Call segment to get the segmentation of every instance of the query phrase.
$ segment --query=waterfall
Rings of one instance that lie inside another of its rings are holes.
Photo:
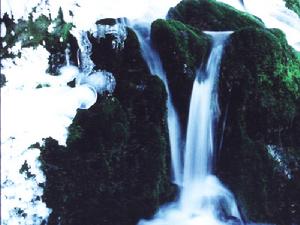
[[[300,51],[300,17],[293,11],[285,7],[285,1],[281,0],[267,0],[263,1],[257,0],[243,0],[242,2],[239,0],[216,0],[222,2],[223,2],[232,6],[242,11],[245,11],[260,18],[265,24],[269,28],[277,28],[282,30],[286,35],[287,40],[289,44],[298,51]]]
[[[172,171],[173,173],[173,182],[179,186],[183,185],[182,184],[182,175],[183,171],[182,166],[182,158],[180,149],[181,143],[180,125],[178,118],[177,113],[173,105],[172,98],[171,94],[169,90],[166,74],[163,68],[162,63],[158,54],[151,46],[150,33],[150,24],[145,24],[143,25],[137,24],[132,26],[136,33],[141,46],[142,52],[143,57],[147,63],[150,70],[151,74],[159,76],[165,85],[168,97],[167,100],[167,106],[168,112],[167,119],[168,123],[169,137],[171,148]]]
[[[184,159],[180,158],[184,163],[176,162],[184,165],[182,169],[183,173],[182,187],[178,201],[161,208],[155,216],[153,220],[148,221],[144,220],[140,221],[138,225],[147,225],[151,224],[156,225],[210,225],[233,224],[242,224],[242,222],[234,197],[221,183],[216,177],[212,175],[212,163],[214,143],[214,125],[218,112],[218,108],[216,88],[216,83],[218,79],[220,65],[224,44],[231,32],[206,32],[213,37],[213,45],[205,70],[199,69],[196,74],[190,103]],[[161,69],[160,61],[156,53],[155,58],[145,57],[149,65],[154,66],[156,62]],[[145,53],[154,52],[150,48],[149,40],[146,46],[143,42],[140,43]],[[171,150],[180,151],[180,148]],[[179,151],[175,155],[180,155]],[[145,39],[139,39],[141,40],[145,42]]]
[[[188,183],[192,183],[206,177],[207,175],[211,174],[211,168],[213,153],[213,134],[214,136],[213,127],[214,119],[217,113],[218,105],[216,95],[214,88],[218,77],[220,64],[224,42],[231,32],[224,32],[220,33],[216,32],[206,32],[214,37],[213,42],[213,47],[209,57],[205,71],[198,70],[196,74],[196,78],[194,82],[190,104],[185,151],[184,185],[188,185]]]

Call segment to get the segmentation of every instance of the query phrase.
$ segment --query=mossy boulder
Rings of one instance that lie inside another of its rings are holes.
[[[134,225],[142,218],[148,218],[153,215],[160,205],[173,198],[176,191],[170,181],[170,156],[166,112],[166,92],[162,81],[157,77],[151,75],[141,55],[139,44],[135,35],[132,31],[128,29],[128,36],[125,42],[124,47],[114,65],[107,62],[96,63],[96,67],[114,72],[117,84],[115,91],[112,95],[106,94],[98,97],[96,104],[87,110],[79,110],[70,127],[66,147],[58,145],[57,141],[50,138],[45,140],[45,144],[42,148],[41,158],[43,169],[47,179],[44,191],[44,201],[53,211],[49,218],[49,224],[76,225],[88,224],[93,225],[105,224]],[[108,49],[105,40],[93,43],[92,48],[95,52],[98,44],[104,49]],[[104,50],[101,54],[109,56],[109,60],[116,59],[114,54],[107,54]]]
[[[238,10],[226,4],[219,2],[215,0],[186,0],[181,2],[175,7],[170,9],[168,13],[168,18],[178,20],[184,23],[195,27],[201,30],[210,31],[230,31],[237,30],[244,27],[254,27],[258,28],[264,26],[260,19],[249,14]]]
[[[299,224],[300,202],[295,197],[299,191],[299,159],[300,147],[298,139],[293,133],[299,134],[299,128],[295,128],[299,122],[299,109],[300,61],[296,52],[287,44],[284,34],[278,29],[244,28],[235,32],[231,36],[223,57],[219,87],[219,101],[222,112],[220,125],[224,120],[226,124],[225,131],[220,127],[218,134],[220,140],[223,135],[223,142],[217,160],[217,173],[236,195],[246,217],[253,221],[286,225],[287,224]],[[276,149],[276,155],[271,148]],[[291,171],[288,175],[286,171]]]
[[[284,0],[285,2],[286,7],[292,10],[300,17],[300,2],[297,0]]]
[[[154,21],[151,27],[151,37],[153,45],[157,50],[161,58],[162,63],[167,75],[168,83],[175,107],[177,109],[183,130],[184,132],[187,122],[188,112],[191,93],[196,71],[202,64],[204,64],[208,56],[211,45],[210,37],[195,28],[174,20],[164,20],[160,19],[155,21]]]

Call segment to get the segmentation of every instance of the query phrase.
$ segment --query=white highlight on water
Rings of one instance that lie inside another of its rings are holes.
[[[184,172],[184,186],[188,186],[188,184],[201,179],[211,172],[211,168],[213,153],[214,132],[213,128],[218,107],[217,104],[216,91],[214,90],[219,73],[219,67],[222,55],[223,47],[224,42],[231,32],[213,33],[215,32],[206,32],[214,37],[213,49],[208,60],[205,72],[199,70],[197,73],[197,78],[194,82],[189,111],[189,116],[186,141]]]
[[[263,0],[265,1],[257,0],[244,0],[244,7],[241,7],[240,0],[217,0],[226,3],[240,10],[249,12],[249,13],[254,15],[262,19],[266,26],[270,28],[278,28],[282,30],[286,35],[289,44],[294,47],[298,51],[300,51],[300,17],[296,13],[289,9],[285,7],[285,2],[282,0]]]
[[[117,20],[116,18],[116,23],[113,25],[101,24],[97,24],[94,31],[93,32],[93,36],[96,38],[103,38],[107,35],[109,34],[114,36],[117,39],[113,41],[112,46],[113,49],[120,49],[124,48],[124,43],[127,37],[126,23],[126,19],[124,18],[118,18]]]
[[[151,46],[150,33],[150,24],[137,24],[133,26],[134,29],[138,37],[141,47],[143,56],[149,67],[151,74],[159,76],[163,82],[165,86],[168,95],[167,102],[168,115],[167,116],[169,136],[171,151],[172,169],[173,173],[173,182],[179,186],[182,186],[182,176],[183,172],[181,154],[181,137],[179,120],[175,109],[173,105],[172,98],[168,85],[167,77],[162,65],[162,63],[158,54]]]
[[[213,128],[218,107],[216,93],[216,82],[218,78],[221,59],[224,43],[231,32],[226,32],[214,33],[210,32],[213,38],[213,47],[209,57],[205,71],[198,70],[193,87],[190,105],[189,114],[184,161],[183,186],[178,201],[161,208],[155,216],[153,220],[147,221],[143,220],[139,222],[139,225],[213,225],[231,224],[235,222],[242,224],[238,209],[233,196],[212,173],[211,167],[213,155],[213,137],[214,133]]]

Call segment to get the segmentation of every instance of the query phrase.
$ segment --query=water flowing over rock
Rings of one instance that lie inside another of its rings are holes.
[[[183,166],[183,180],[182,187],[178,201],[164,207],[154,216],[153,220],[147,221],[143,220],[139,222],[139,225],[148,224],[162,225],[175,224],[181,225],[186,224],[229,224],[235,221],[239,224],[242,223],[234,198],[230,192],[224,187],[216,177],[212,175],[212,163],[214,143],[214,124],[217,117],[217,111],[216,84],[218,78],[221,59],[224,43],[231,31],[226,33],[210,33],[213,38],[213,46],[207,64],[204,71],[199,70],[195,79],[190,103],[189,116]],[[200,78],[202,72],[206,75]]]
[[[178,21],[166,20],[157,20],[152,23],[151,38],[153,45],[157,50],[160,55],[163,66],[165,70],[169,85],[169,88],[173,98],[174,106],[177,110],[180,123],[182,136],[185,136],[188,117],[189,102],[193,84],[195,77],[195,72],[202,62],[203,64],[207,59],[211,45],[210,37],[202,32],[192,27],[185,25]]]
[[[127,23],[125,18],[120,18],[116,20],[114,19],[103,19],[96,22],[96,29],[93,33],[93,37],[98,39],[103,38],[104,38],[109,35],[111,35],[115,38],[112,42],[112,48],[115,49],[120,49],[124,48],[124,42],[127,36],[126,23]]]
[[[133,225],[137,224],[174,225],[296,225],[300,224],[300,63],[299,52],[300,2],[296,0],[181,0],[148,1],[132,0],[95,1],[91,0],[62,1],[52,0],[3,0],[1,4],[0,24],[1,90],[1,224],[40,225]],[[221,31],[232,30],[232,34]]]
[[[152,46],[150,34],[150,25],[145,25],[143,26],[136,24],[134,28],[138,36],[142,51],[143,56],[148,65],[151,73],[160,77],[164,84],[168,95],[167,103],[168,115],[168,124],[169,136],[171,151],[172,168],[173,176],[174,183],[178,185],[178,186],[182,186],[182,182],[183,170],[182,166],[183,164],[182,159],[181,145],[182,147],[181,138],[181,132],[180,125],[177,114],[173,104],[172,97],[170,92],[166,74],[163,68],[163,66],[159,56]]]
[[[286,1],[282,0],[267,0],[263,2],[254,0],[243,0],[243,7],[237,7],[235,6],[239,5],[239,0],[218,0],[218,1],[226,3],[235,7],[243,11],[250,13],[260,18],[264,22],[267,27],[272,28],[277,28],[282,30],[286,34],[288,42],[292,46],[298,51],[300,51],[300,41],[299,43],[300,37],[300,5],[299,1],[287,0]],[[290,9],[286,7],[288,5]]]

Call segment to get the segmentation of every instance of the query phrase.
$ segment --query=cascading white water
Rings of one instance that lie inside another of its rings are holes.
[[[232,6],[240,10],[245,11],[258,17],[263,21],[268,28],[277,28],[282,30],[286,35],[288,43],[298,51],[300,51],[300,17],[294,12],[290,9],[286,8],[284,0],[263,0],[265,1],[257,0],[243,0],[243,6],[240,0],[217,0],[223,2]]]
[[[178,201],[161,208],[153,220],[149,221],[141,220],[138,225],[213,225],[230,224],[234,223],[238,224],[242,224],[241,218],[233,196],[212,173],[211,164],[212,164],[214,135],[213,128],[218,108],[216,92],[216,83],[219,73],[219,69],[224,45],[225,41],[231,32],[208,32],[213,38],[213,45],[205,70],[199,69],[194,82],[190,104],[184,161],[183,176],[183,186]]]
[[[19,50],[23,56],[19,59],[2,61],[3,65],[1,72],[5,74],[8,81],[5,87],[1,89],[1,202],[1,224],[40,224],[51,212],[41,200],[43,189],[38,185],[45,182],[45,176],[40,172],[39,149],[27,150],[28,146],[46,137],[51,136],[58,140],[60,144],[64,144],[67,134],[67,129],[76,113],[76,108],[88,108],[95,100],[95,92],[102,90],[95,86],[87,85],[97,80],[99,84],[110,80],[111,76],[107,74],[102,77],[100,72],[89,77],[82,83],[78,82],[76,88],[69,88],[66,83],[70,81],[79,73],[78,68],[69,65],[61,69],[62,76],[52,77],[45,73],[47,66],[47,59],[49,55],[41,45],[36,49],[21,49],[21,44],[17,43],[10,51],[17,53]],[[157,18],[163,18],[170,7],[175,5],[180,0],[149,1],[137,0],[115,0],[109,1],[99,0],[95,6],[95,0],[69,0],[63,1],[49,0],[45,1],[35,0],[3,0],[1,4],[1,17],[6,12],[11,15],[17,20],[22,17],[26,19],[28,15],[36,5],[41,4],[34,15],[33,20],[42,13],[46,15],[50,13],[54,19],[60,6],[63,10],[66,22],[72,22],[77,26],[71,33],[76,34],[80,30],[89,30],[98,19],[109,17],[117,18],[124,17],[150,22]],[[233,201],[231,195],[214,176],[209,175],[201,182],[186,190],[186,194],[181,194],[180,200],[158,213],[157,218],[168,218],[168,220],[162,219],[160,224],[166,224],[166,221],[174,221],[167,224],[183,224],[212,225],[221,223],[213,213],[216,199],[221,199],[227,196],[228,202]],[[294,13],[284,7],[281,0],[270,0],[257,3],[255,0],[245,1],[246,10],[263,18],[267,15],[275,15],[268,21],[288,21],[287,25],[294,24],[290,30],[299,30],[299,20]],[[151,56],[153,51],[148,39],[148,49],[144,46],[145,51],[144,55],[153,74],[162,74],[161,78],[165,77],[162,67],[157,65],[159,57],[155,54]],[[180,154],[176,155],[179,151],[173,147],[173,166],[175,183],[182,184],[182,161]],[[18,171],[26,159],[29,171],[36,176],[28,179]],[[175,137],[181,134],[172,131],[180,130],[177,122],[171,122],[168,117],[170,136]],[[299,32],[294,33],[284,29],[290,39],[299,40]],[[1,38],[7,33],[6,27],[1,23]],[[222,0],[241,8],[239,4],[234,4],[239,0]],[[179,146],[179,138],[170,141],[172,146]],[[201,210],[194,210],[199,203],[198,199],[202,199]],[[44,85],[48,88],[35,89],[38,84]],[[26,218],[22,217],[22,213],[28,214]],[[185,180],[188,181],[189,176],[185,174]],[[209,165],[205,171],[210,172]],[[237,207],[232,206],[231,212]],[[74,16],[68,13],[70,9]],[[170,115],[172,110],[168,105]],[[262,3],[267,5],[262,8]]]
[[[216,32],[206,32],[214,37],[213,47],[204,72],[200,70],[197,73],[195,81],[194,81],[192,94],[189,111],[189,116],[186,141],[184,171],[184,186],[202,179],[211,173],[211,168],[213,153],[214,132],[213,131],[214,119],[218,110],[218,105],[215,91],[214,90],[219,71],[219,66],[221,59],[223,47],[223,43],[231,32],[224,32],[220,33]]]
[[[67,129],[75,115],[77,108],[88,108],[95,103],[97,95],[105,90],[112,91],[115,85],[114,76],[106,71],[93,71],[93,65],[90,59],[91,48],[82,30],[98,31],[92,35],[102,36],[107,32],[122,31],[114,47],[120,48],[125,37],[121,26],[105,27],[101,31],[95,22],[103,18],[117,18],[124,17],[150,22],[157,18],[163,18],[171,5],[175,4],[180,0],[166,0],[162,2],[147,2],[139,0],[131,0],[97,1],[97,6],[93,0],[69,0],[63,1],[49,0],[45,1],[35,0],[3,0],[1,4],[1,18],[6,12],[16,20],[21,18],[26,20],[33,7],[37,7],[33,15],[34,20],[42,14],[47,15],[51,14],[52,19],[56,17],[60,6],[63,12],[65,21],[73,23],[76,27],[72,29],[72,33],[79,41],[81,52],[80,68],[71,65],[67,50],[66,54],[67,65],[61,69],[61,76],[55,77],[45,73],[48,66],[48,60],[49,54],[44,47],[22,49],[20,41],[9,51],[15,54],[22,53],[22,57],[13,60],[7,59],[1,61],[2,65],[1,72],[5,74],[7,81],[5,87],[1,88],[1,225],[16,224],[26,225],[33,224],[40,224],[47,219],[51,211],[42,200],[43,190],[42,185],[46,179],[40,168],[41,164],[38,159],[40,154],[39,149],[27,149],[30,145],[40,141],[44,138],[51,136],[64,146],[68,134]],[[25,173],[20,173],[20,169],[26,161],[30,173],[35,175],[28,179]],[[1,37],[5,36],[8,32],[5,25],[1,22]],[[76,88],[71,88],[66,84],[76,78]],[[54,26],[50,25],[47,31],[51,32]],[[36,90],[37,85],[43,87]],[[3,41],[3,46],[7,45]]]
[[[171,154],[173,177],[173,182],[179,186],[182,186],[182,175],[183,171],[182,166],[182,159],[180,148],[181,150],[181,141],[180,126],[178,118],[177,113],[173,105],[172,98],[171,94],[169,90],[166,74],[163,68],[162,63],[159,56],[157,52],[152,48],[150,38],[150,24],[137,24],[133,26],[133,27],[138,37],[141,47],[143,56],[149,67],[151,74],[159,76],[165,85],[168,97],[167,100],[167,104],[168,114],[167,119],[168,123],[169,137],[171,148]]]

